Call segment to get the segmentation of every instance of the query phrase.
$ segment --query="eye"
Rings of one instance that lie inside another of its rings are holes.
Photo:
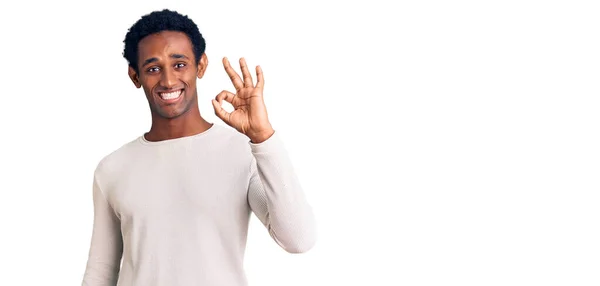
[[[159,67],[150,67],[152,68],[148,68],[147,71],[147,72],[152,73],[157,72],[159,71]]]
[[[175,66],[175,68],[182,68],[186,66],[186,64],[184,63],[177,63]]]

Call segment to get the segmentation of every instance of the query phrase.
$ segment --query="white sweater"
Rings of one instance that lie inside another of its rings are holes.
[[[210,129],[197,135],[151,143],[140,136],[102,159],[94,173],[93,190],[94,214],[93,231],[87,265],[82,284],[86,286],[114,285],[121,286],[240,286],[247,285],[243,264],[250,214],[254,213],[265,226],[276,243],[291,254],[309,250],[316,241],[315,221],[311,206],[307,202],[292,165],[277,132],[265,142],[254,144],[244,135],[229,127],[214,124]]]

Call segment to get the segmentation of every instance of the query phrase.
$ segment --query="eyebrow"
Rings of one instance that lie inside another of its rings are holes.
[[[151,63],[159,61],[158,60],[158,58],[154,57],[147,59],[144,61],[142,66],[145,66]],[[171,58],[180,59],[189,59],[188,57],[182,54],[171,54],[170,56]]]

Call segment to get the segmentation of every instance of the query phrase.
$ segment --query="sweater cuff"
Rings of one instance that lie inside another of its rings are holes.
[[[268,139],[260,143],[253,143],[249,140],[249,144],[251,148],[252,153],[256,154],[259,153],[269,153],[281,151],[283,150],[283,143],[280,138],[277,131],[275,131]]]

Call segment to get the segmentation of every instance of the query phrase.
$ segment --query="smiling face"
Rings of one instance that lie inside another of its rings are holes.
[[[163,31],[146,37],[138,43],[138,72],[129,66],[129,75],[137,88],[143,87],[145,93],[153,115],[166,119],[173,119],[187,113],[197,102],[196,78],[202,78],[207,65],[207,57],[203,53],[197,65],[191,41],[185,33],[172,31]]]

